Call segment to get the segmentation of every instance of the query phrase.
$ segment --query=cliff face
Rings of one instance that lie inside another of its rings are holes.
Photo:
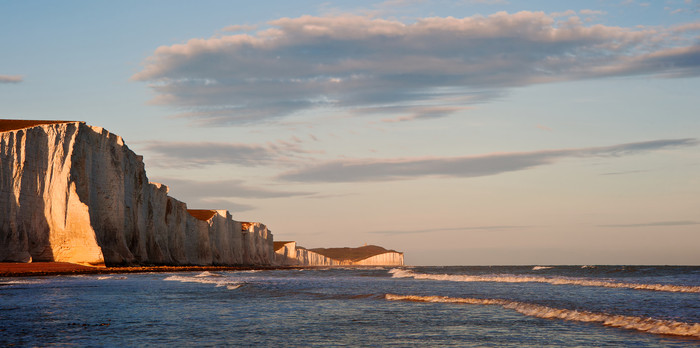
[[[117,265],[127,264],[216,265],[248,263],[255,264],[272,264],[272,236],[262,224],[243,234],[241,223],[234,221],[227,211],[218,211],[205,221],[197,218],[188,213],[186,204],[167,195],[169,189],[164,185],[148,182],[141,156],[136,155],[124,143],[122,138],[98,127],[89,126],[80,121],[37,125],[27,128],[0,132],[0,240],[0,261],[61,261],[79,263]]]
[[[403,253],[396,252],[390,251],[364,259],[352,262],[353,265],[372,266],[381,266],[404,265],[404,257]]]
[[[322,266],[400,266],[404,264],[404,260],[403,253],[385,249],[381,247],[372,245],[355,248],[329,248],[307,249],[296,246],[296,242],[276,242],[275,252],[276,254],[276,264],[281,265]]]
[[[244,249],[243,260],[245,264],[260,265],[268,265],[274,263],[273,238],[271,231],[269,231],[265,225],[258,222],[241,222],[241,229],[243,236]]]
[[[283,266],[291,266],[298,265],[297,256],[296,241],[274,241],[274,248],[275,256],[274,254],[275,264]]]
[[[0,260],[27,262],[33,259],[39,261],[60,259],[72,261],[78,259],[87,263],[102,263],[104,259],[102,251],[98,244],[95,232],[90,225],[85,223],[90,217],[87,206],[77,194],[82,184],[75,181],[74,165],[72,160],[80,127],[79,123],[62,123],[64,124],[35,126],[31,128],[0,133],[0,213],[0,233]]]
[[[307,249],[299,247],[297,247],[297,260],[300,266],[340,266],[342,262],[330,258]]]

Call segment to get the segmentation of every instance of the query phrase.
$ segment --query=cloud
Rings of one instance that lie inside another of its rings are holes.
[[[625,6],[629,6],[634,5],[642,7],[647,7],[651,4],[650,3],[644,2],[638,2],[634,0],[623,0],[620,4]]]
[[[305,182],[351,182],[396,180],[430,176],[455,177],[476,177],[494,175],[502,173],[522,170],[547,164],[552,164],[565,158],[588,157],[615,157],[669,148],[687,146],[696,146],[699,142],[695,139],[670,139],[631,143],[600,147],[595,147],[524,152],[500,153],[473,156],[451,157],[415,158],[351,160],[334,161],[316,164],[282,174],[278,178],[290,181]]]
[[[181,44],[159,47],[145,62],[142,70],[132,76],[132,80],[148,82],[157,95],[153,102],[179,107],[182,116],[208,124],[234,124],[275,120],[298,112],[320,107],[348,109],[387,107],[416,103],[425,106],[460,107],[476,101],[454,97],[490,92],[476,102],[484,102],[504,93],[509,88],[542,83],[626,75],[654,75],[666,77],[696,76],[700,70],[699,45],[681,34],[652,28],[630,28],[585,24],[575,16],[561,20],[539,11],[511,13],[501,12],[490,15],[461,18],[420,18],[413,22],[349,15],[318,17],[279,18],[268,23],[269,27],[254,33],[218,36],[207,39],[193,39]]]
[[[603,15],[607,14],[607,12],[598,10],[583,9],[578,12],[583,15]]]
[[[554,131],[549,127],[544,125],[539,124],[535,126],[537,127],[535,128],[537,128],[544,131],[550,132]]]
[[[23,82],[23,77],[19,75],[0,75],[0,84],[3,83],[18,83]]]
[[[193,199],[195,200],[187,201],[188,209],[214,209],[218,210],[223,209],[227,210],[234,215],[238,212],[250,211],[257,208],[253,205],[237,203],[230,200],[222,199],[198,198]]]
[[[469,107],[447,106],[389,106],[385,107],[359,108],[353,111],[357,114],[369,115],[373,114],[390,115],[398,114],[400,116],[393,118],[386,118],[381,120],[381,122],[388,123],[402,122],[425,119],[432,119],[446,117],[460,111],[469,109]]]
[[[263,199],[313,195],[314,192],[281,191],[264,188],[248,186],[241,180],[196,181],[171,178],[156,178],[151,181],[165,184],[169,189],[169,195],[188,203],[188,206],[196,207],[215,208],[220,203],[224,203],[232,207],[244,208],[248,211],[252,206],[245,204],[245,199]],[[239,199],[240,203],[236,202],[235,199]]]
[[[438,232],[461,231],[471,231],[475,230],[482,231],[501,230],[522,229],[527,229],[533,226],[520,226],[498,225],[492,226],[480,226],[440,228],[427,229],[411,230],[390,230],[378,231],[366,232],[372,234],[396,235],[415,234],[420,234]]]
[[[677,8],[666,6],[664,9],[672,14],[695,14],[700,13],[700,3],[693,3],[693,1],[690,1],[686,0],[683,5],[679,4],[677,4],[684,7]]]
[[[603,176],[619,175],[636,174],[641,173],[648,172],[648,170],[632,170],[630,171],[611,172],[605,173],[599,174]]]
[[[255,166],[285,163],[302,155],[312,153],[302,149],[298,138],[293,138],[289,141],[280,140],[263,144],[256,144],[201,142],[197,143],[187,142],[148,142],[142,149],[155,154],[152,163],[157,166],[161,167],[190,165],[199,166],[221,164],[232,164],[244,166]]]
[[[694,221],[687,220],[683,221],[667,221],[646,223],[632,224],[618,224],[602,225],[598,225],[598,227],[626,228],[643,227],[653,227],[676,226],[681,226],[700,225],[700,222]]]
[[[672,31],[677,32],[699,31],[700,31],[700,22],[695,22],[693,23],[686,23],[672,27]]]

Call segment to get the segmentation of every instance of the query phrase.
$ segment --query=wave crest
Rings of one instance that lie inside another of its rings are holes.
[[[393,278],[407,278],[463,282],[497,282],[514,283],[535,282],[546,283],[554,285],[571,285],[614,288],[625,288],[637,290],[643,290],[688,293],[700,293],[700,286],[671,285],[667,284],[653,284],[629,283],[581,278],[547,277],[540,276],[512,275],[460,275],[438,274],[431,274],[417,273],[409,270],[397,269],[393,269],[389,271]]]
[[[185,283],[213,284],[217,287],[225,287],[230,290],[238,289],[246,283],[238,281],[233,281],[220,278],[223,276],[214,274],[206,275],[199,274],[195,276],[182,276],[176,275],[170,276],[164,279],[166,281],[177,281]]]
[[[628,329],[657,334],[682,336],[700,338],[700,324],[631,316],[608,314],[555,308],[534,304],[498,299],[459,298],[440,296],[428,296],[406,295],[386,294],[385,299],[392,301],[406,301],[440,303],[450,303],[484,305],[499,305],[507,309],[512,309],[523,315],[546,319],[557,319],[571,321],[599,323],[606,326]]]
[[[208,271],[204,271],[201,273],[194,276],[198,278],[205,277],[222,277],[222,275],[214,273]]]

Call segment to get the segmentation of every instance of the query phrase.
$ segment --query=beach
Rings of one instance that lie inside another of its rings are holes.
[[[22,263],[0,262],[0,277],[25,277],[38,276],[61,275],[96,274],[136,273],[153,272],[193,272],[216,271],[268,270],[273,269],[284,269],[290,267],[254,266],[136,266],[114,267],[103,267],[89,266],[64,262],[40,262]]]

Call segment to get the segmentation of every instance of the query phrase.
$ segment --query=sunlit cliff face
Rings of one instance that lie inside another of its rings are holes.
[[[35,261],[58,261],[99,265],[159,264],[164,265],[268,265],[273,264],[272,235],[261,223],[247,223],[248,229],[244,233],[240,224],[225,210],[187,210],[186,204],[168,195],[168,186],[148,181],[142,159],[125,145],[122,138],[101,128],[89,126],[82,122],[0,121],[2,129],[14,129],[0,132],[0,176],[8,179],[0,181],[0,237],[4,241],[0,247],[0,261],[30,262]]]

